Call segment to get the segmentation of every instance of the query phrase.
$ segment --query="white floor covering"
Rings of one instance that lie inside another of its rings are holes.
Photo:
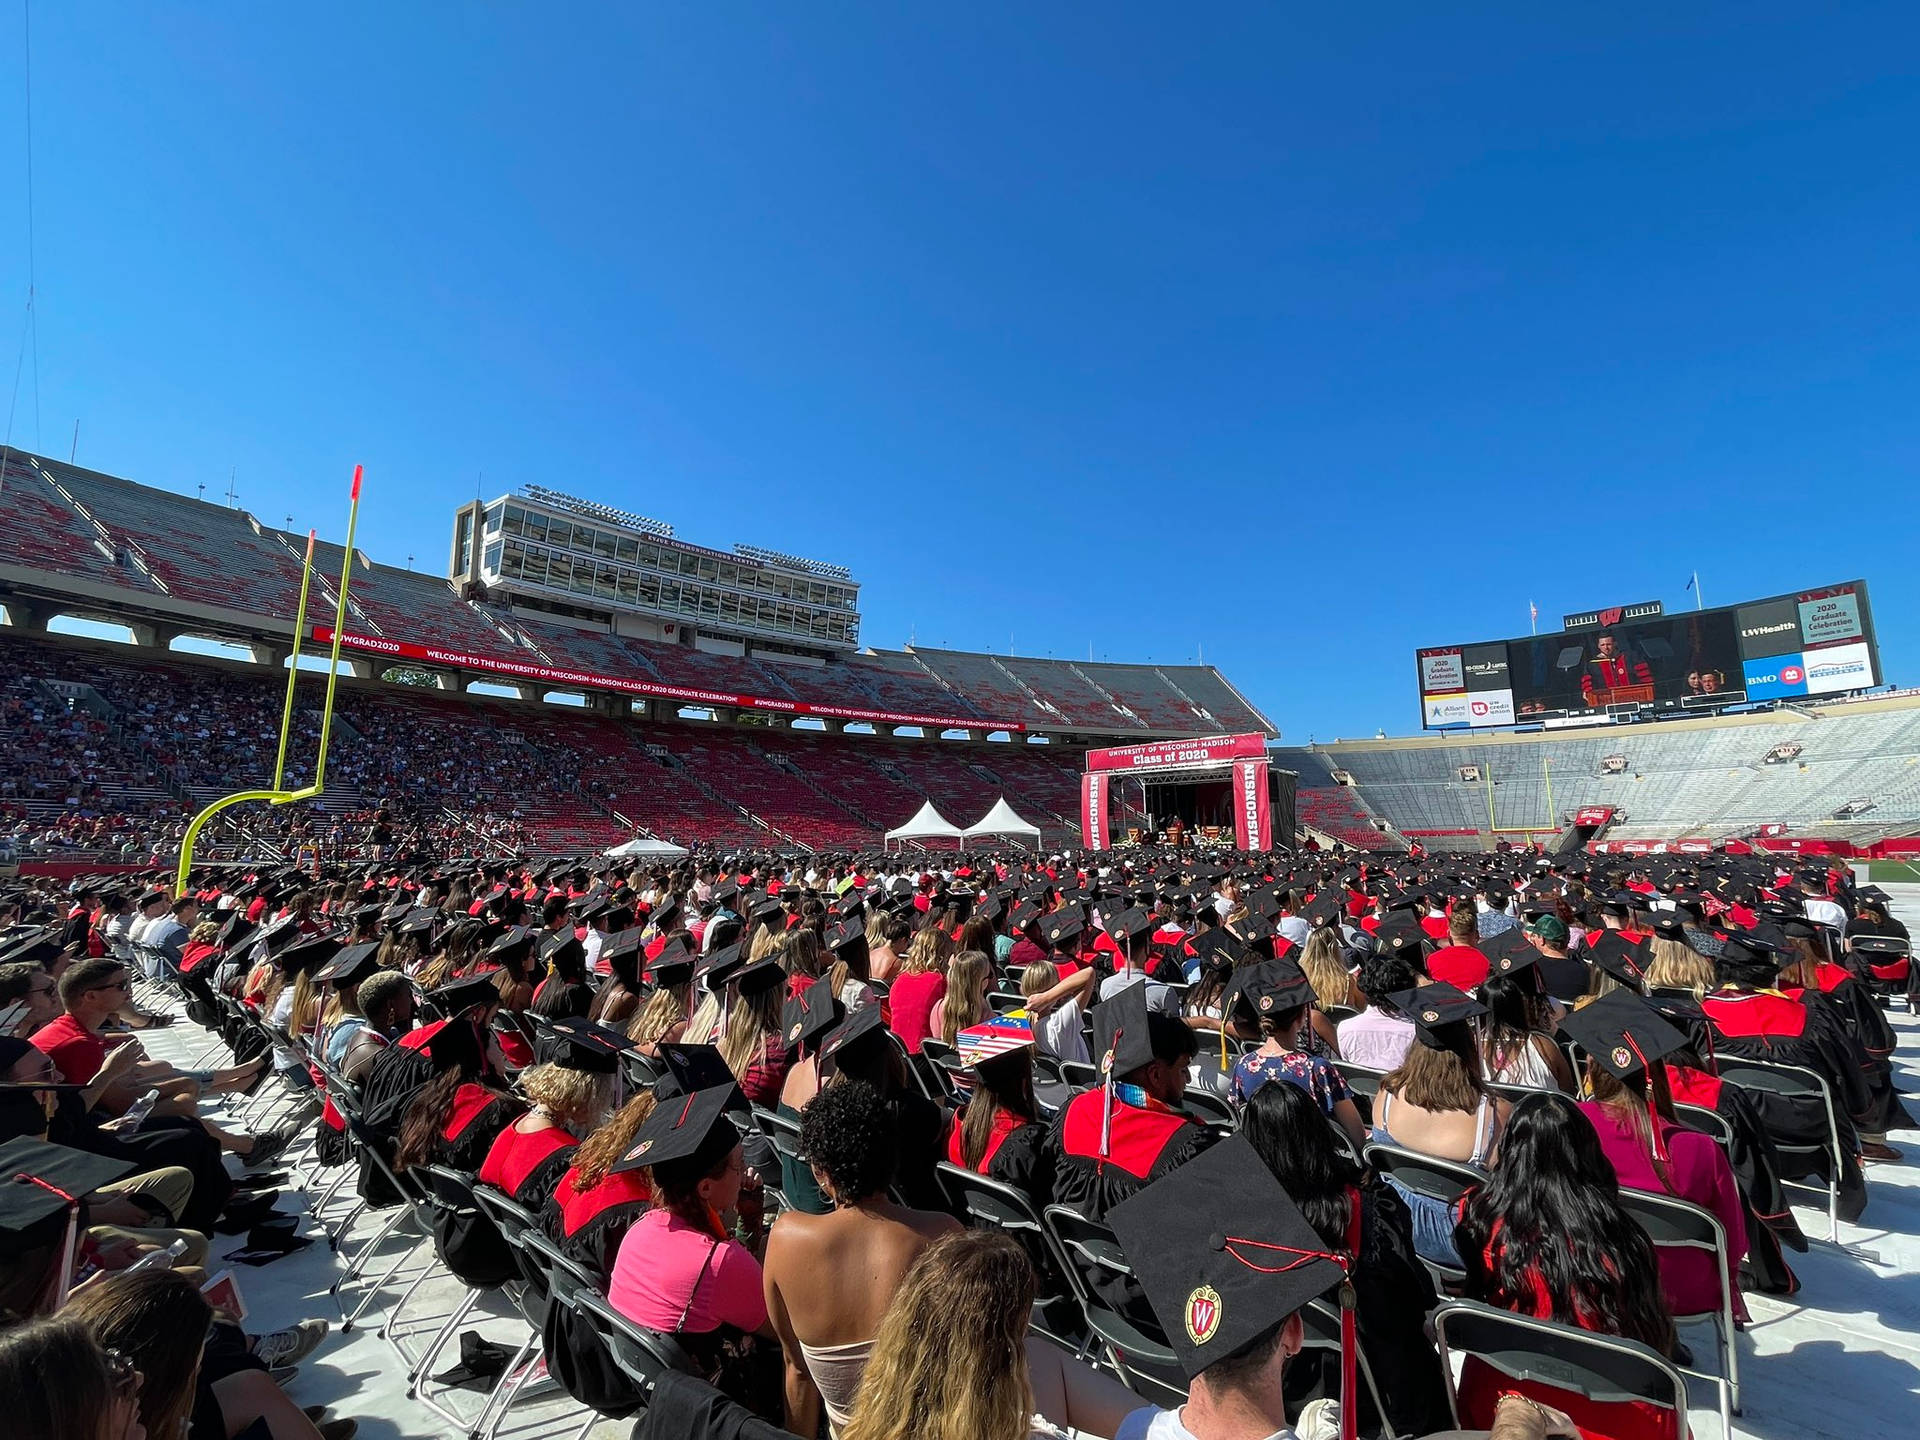
[[[1920,1132],[1890,1137],[1911,1160],[1869,1167],[1870,1200],[1861,1225],[1841,1227],[1844,1244],[1875,1253],[1869,1261],[1816,1244],[1808,1254],[1789,1257],[1804,1285],[1792,1302],[1751,1295],[1754,1324],[1739,1338],[1744,1411],[1735,1421],[1736,1433],[1760,1437],[1832,1437],[1836,1440],[1906,1440],[1920,1432],[1920,1163]],[[434,1261],[430,1247],[422,1243],[351,1333],[334,1333],[306,1360],[288,1390],[301,1404],[322,1404],[359,1420],[362,1440],[408,1440],[464,1434],[404,1394],[408,1364],[379,1332],[404,1286]],[[305,1250],[260,1268],[235,1267],[252,1313],[247,1328],[258,1331],[316,1316],[338,1323],[364,1292],[364,1283],[345,1287],[337,1301],[328,1291],[344,1269],[343,1260],[321,1238]],[[549,1386],[548,1393],[516,1402],[499,1433],[511,1440],[578,1435],[589,1416],[563,1394]],[[462,1288],[442,1272],[429,1279],[411,1299],[397,1332],[417,1352],[463,1296]],[[1897,1010],[1892,1019],[1901,1041],[1898,1065],[1903,1093],[1920,1098],[1920,1022]],[[145,1037],[150,1053],[186,1064],[204,1045],[204,1036],[182,1017],[172,1028]],[[500,1304],[483,1305],[464,1324],[515,1350],[526,1328]],[[1692,1428],[1697,1440],[1718,1440],[1720,1424],[1712,1386],[1694,1385]],[[1886,886],[1903,921],[1920,935],[1920,885]],[[1811,1192],[1795,1192],[1802,1226],[1809,1236],[1826,1234],[1824,1200]],[[364,1274],[376,1277],[413,1245],[395,1236],[376,1251]],[[343,1250],[349,1256],[373,1235],[382,1217],[363,1215],[345,1235]],[[1686,1334],[1703,1369],[1711,1366],[1711,1331],[1696,1326]],[[484,1398],[476,1391],[453,1391],[450,1400],[461,1415],[476,1415]],[[628,1433],[633,1422],[599,1421],[588,1432],[597,1440]],[[314,1197],[297,1189],[282,1196],[280,1209],[304,1213]],[[240,1248],[245,1237],[215,1237],[214,1257]],[[336,1222],[346,1213],[346,1199],[337,1199],[326,1214]],[[458,1362],[456,1344],[434,1366],[439,1371]],[[309,1218],[302,1233],[321,1233]]]

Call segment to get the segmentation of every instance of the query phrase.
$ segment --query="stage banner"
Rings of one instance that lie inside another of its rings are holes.
[[[1264,735],[1253,733],[1159,742],[1089,751],[1086,758],[1087,769],[1092,772],[1131,771],[1225,764],[1238,759],[1265,759],[1267,742]]]
[[[1235,827],[1236,845],[1243,851],[1266,852],[1272,849],[1271,816],[1268,789],[1268,763],[1263,759],[1235,761],[1233,765],[1233,794],[1235,802]]]
[[[1107,832],[1108,816],[1107,811],[1109,778],[1106,774],[1089,772],[1082,775],[1082,817],[1083,847],[1090,849],[1106,849],[1108,844]]]

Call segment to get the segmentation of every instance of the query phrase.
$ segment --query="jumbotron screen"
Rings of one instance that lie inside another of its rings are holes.
[[[1578,723],[1642,711],[1681,712],[1802,696],[1839,694],[1874,687],[1882,676],[1865,583],[1856,580],[1727,607],[1666,613],[1658,601],[1566,616],[1560,631],[1509,640],[1421,649],[1416,654],[1424,729],[1467,729],[1531,724]]]

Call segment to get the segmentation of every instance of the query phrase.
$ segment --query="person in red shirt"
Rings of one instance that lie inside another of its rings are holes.
[[[1460,902],[1448,920],[1447,943],[1429,956],[1426,963],[1427,974],[1434,980],[1450,984],[1466,993],[1485,983],[1491,970],[1488,958],[1477,946],[1477,915],[1471,902]]]

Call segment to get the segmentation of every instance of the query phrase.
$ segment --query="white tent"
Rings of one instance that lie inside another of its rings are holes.
[[[963,834],[968,840],[984,835],[1017,836],[1030,837],[1037,847],[1042,833],[1039,828],[1023,820],[1002,796],[979,822],[966,828]]]
[[[943,817],[932,801],[927,800],[913,818],[903,825],[887,831],[885,837],[886,842],[933,839],[960,839],[964,832]]]
[[[690,853],[686,848],[657,838],[638,835],[603,852],[605,858],[684,858]]]

